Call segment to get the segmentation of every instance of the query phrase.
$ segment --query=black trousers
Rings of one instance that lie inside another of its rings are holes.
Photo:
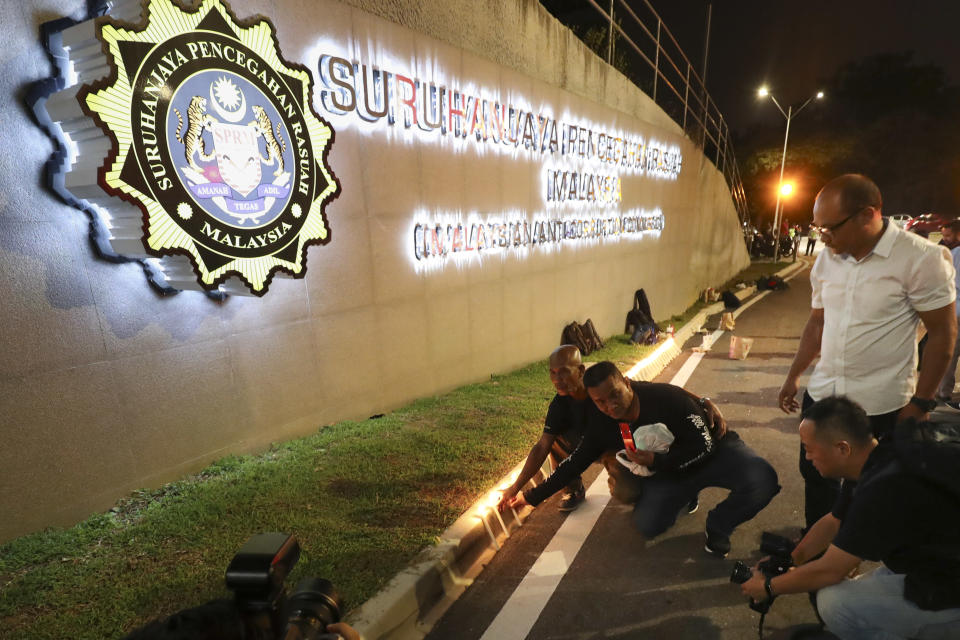
[[[840,482],[834,479],[824,478],[806,458],[805,446],[801,442],[799,456],[799,469],[805,483],[805,501],[804,510],[806,530],[825,515],[831,511],[839,494]],[[874,435],[878,438],[892,432],[900,409],[888,413],[869,416]],[[802,410],[804,411],[815,402],[805,390],[802,401]]]

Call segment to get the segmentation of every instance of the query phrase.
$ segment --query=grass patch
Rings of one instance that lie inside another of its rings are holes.
[[[69,529],[49,529],[0,545],[0,638],[74,639],[118,637],[156,617],[226,595],[222,577],[232,555],[253,532],[282,531],[295,535],[302,546],[302,556],[288,584],[308,575],[330,578],[353,607],[367,600],[525,455],[538,436],[552,391],[544,360],[507,374],[415,402],[382,418],[327,425],[311,436],[279,444],[256,456],[225,456],[196,475],[157,489],[141,490],[120,501],[110,512],[96,515]],[[591,361],[610,359],[625,369],[654,349],[630,344],[624,335],[610,337],[605,348],[587,358]],[[745,270],[737,279],[754,280],[781,267],[767,264]],[[672,322],[678,325],[701,308],[696,305]]]

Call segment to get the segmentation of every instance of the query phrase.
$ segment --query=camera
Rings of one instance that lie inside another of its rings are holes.
[[[234,593],[235,601],[245,624],[247,640],[335,640],[341,636],[325,632],[328,625],[339,621],[343,601],[329,580],[314,577],[306,578],[297,583],[292,593],[286,597],[284,581],[299,559],[300,549],[295,537],[281,533],[263,533],[251,537],[232,559],[226,571],[226,587]]]
[[[314,577],[302,579],[288,596],[286,592],[285,580],[299,559],[300,547],[294,537],[283,533],[265,533],[252,536],[233,557],[226,571],[226,586],[233,594],[233,599],[215,600],[153,622],[127,636],[125,640],[337,640],[342,636],[326,631],[326,626],[339,621],[344,602],[330,581]]]
[[[757,565],[757,569],[765,576],[771,578],[784,574],[793,567],[791,553],[794,547],[793,542],[782,536],[763,531],[761,538],[760,552],[769,556]],[[748,581],[753,575],[752,569],[742,561],[736,561],[730,577],[731,583],[742,584]],[[767,613],[773,601],[773,597],[760,602],[752,600],[749,604],[750,608],[760,613]]]

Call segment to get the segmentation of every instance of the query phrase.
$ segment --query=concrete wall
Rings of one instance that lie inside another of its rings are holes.
[[[2,0],[0,49],[0,309],[0,541],[50,525],[68,525],[110,505],[129,490],[171,480],[229,452],[249,452],[344,418],[360,418],[542,358],[556,345],[564,323],[591,317],[604,336],[620,331],[635,288],[645,287],[658,317],[681,311],[703,287],[721,282],[748,263],[723,177],[654,103],[584,47],[536,3],[518,0],[353,2],[354,7],[329,0],[233,1],[236,16],[268,15],[276,26],[284,57],[315,69],[318,47],[343,45],[360,58],[386,53],[427,77],[432,67],[464,85],[476,84],[495,94],[520,96],[591,122],[676,144],[683,154],[683,168],[676,181],[625,176],[622,209],[659,207],[667,220],[662,236],[620,241],[565,244],[553,250],[508,251],[464,264],[418,271],[409,250],[414,212],[543,212],[543,160],[418,140],[341,121],[329,159],[344,192],[327,210],[333,241],[309,250],[305,279],[277,279],[264,299],[232,297],[218,304],[193,291],[162,299],[149,288],[137,264],[115,265],[96,258],[88,240],[88,220],[42,189],[42,168],[54,148],[21,105],[25,86],[51,73],[37,35],[40,23],[82,10],[83,0]]]

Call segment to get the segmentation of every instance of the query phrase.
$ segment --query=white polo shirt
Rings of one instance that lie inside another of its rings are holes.
[[[812,307],[825,309],[820,358],[808,383],[807,391],[815,401],[833,395],[845,395],[861,405],[870,416],[898,410],[908,403],[915,390],[917,362],[916,335],[920,312],[941,308],[955,301],[954,269],[949,251],[917,235],[902,230],[897,225],[886,222],[886,228],[872,252],[859,261],[847,254],[837,255],[828,248],[821,252],[811,272]]]

